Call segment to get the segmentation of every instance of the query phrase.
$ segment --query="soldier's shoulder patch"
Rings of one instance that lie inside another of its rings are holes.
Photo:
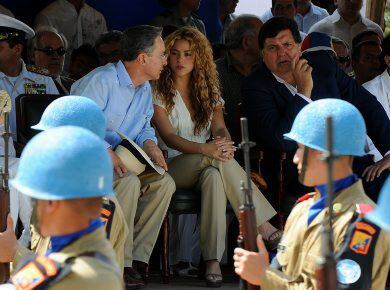
[[[26,67],[27,71],[46,76],[47,76],[51,77],[50,76],[49,70],[48,70],[44,68],[39,67],[32,65],[26,65]]]
[[[13,276],[11,277],[10,282],[14,285],[16,289],[20,290],[41,289],[45,289],[50,288],[50,286],[63,278],[68,275],[71,271],[70,266],[66,264],[59,263],[55,261],[49,257],[38,255],[33,259],[27,261],[17,268]]]
[[[23,265],[11,278],[12,284],[18,289],[22,290],[33,289],[37,289],[38,286],[45,285],[59,275],[61,269],[60,265],[51,259],[45,256],[38,256],[32,260]]]
[[[296,202],[296,204],[300,203],[314,197],[315,195],[315,194],[313,191],[312,193],[308,193],[304,195],[299,198],[298,199]]]
[[[363,221],[358,221],[355,225],[355,229],[353,233],[352,238],[349,245],[350,250],[358,254],[365,255],[369,252],[370,247],[373,240],[373,236],[375,235],[376,231],[376,229],[370,225],[370,224]]]

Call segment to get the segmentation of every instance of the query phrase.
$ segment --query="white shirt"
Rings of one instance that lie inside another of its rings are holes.
[[[12,17],[14,17],[14,15],[10,10],[5,7],[1,5],[0,6],[0,14],[2,14]]]
[[[209,123],[199,134],[195,135],[194,132],[195,124],[191,118],[191,115],[186,106],[179,92],[176,90],[175,96],[173,100],[175,105],[169,115],[169,119],[174,130],[175,134],[185,139],[193,142],[202,143],[206,143],[211,135],[211,123],[212,115]],[[160,136],[158,136],[158,142],[160,149],[168,151],[168,161],[173,158],[183,153],[167,146]],[[153,95],[153,104],[165,109],[165,105],[162,100]],[[220,99],[221,104],[224,105],[224,100]]]
[[[390,78],[389,71],[390,69],[386,69],[382,74],[367,82],[362,85],[365,89],[367,89],[370,93],[374,95],[381,104],[385,110],[386,113],[390,120]]]
[[[20,73],[17,77],[10,77],[6,75],[2,72],[0,72],[0,90],[5,90],[9,94],[11,98],[12,104],[10,115],[10,131],[16,135],[16,124],[15,101],[16,97],[21,94],[58,94],[58,91],[51,77],[29,71],[27,70],[26,65],[22,61],[22,69]]]
[[[84,3],[78,14],[74,6],[66,0],[57,0],[47,6],[41,11],[38,14],[35,19],[34,26],[35,28],[41,25],[47,25],[55,28],[66,37],[67,41],[68,41],[70,50],[77,48],[83,44],[87,43],[93,45],[99,36],[103,33],[107,32],[106,20],[102,14],[87,4]]]
[[[383,37],[383,32],[379,25],[372,21],[364,17],[360,17],[360,20],[353,25],[352,26],[348,23],[342,18],[336,9],[333,14],[323,19],[315,24],[310,28],[309,32],[320,32],[333,36],[337,37],[343,40],[348,43],[349,47],[352,47],[352,39],[359,33],[366,30],[373,30]]]
[[[329,15],[326,9],[324,9],[315,5],[311,3],[310,9],[309,10],[304,16],[298,13],[295,16],[295,20],[297,23],[300,31],[302,31],[307,34],[312,25],[323,19]]]
[[[390,119],[390,78],[388,68],[383,73],[370,81],[367,82],[362,85],[367,90],[376,97],[383,107],[389,119]],[[369,140],[367,145],[369,153],[370,154],[374,155],[375,162],[379,161],[382,157],[382,156],[375,146],[371,140]]]

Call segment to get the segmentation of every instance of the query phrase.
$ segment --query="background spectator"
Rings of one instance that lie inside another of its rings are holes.
[[[222,27],[222,32],[221,36],[220,43],[225,44],[226,32],[231,22],[234,20],[235,16],[233,14],[239,1],[240,0],[219,0],[219,17]]]
[[[71,55],[69,70],[69,78],[74,79],[72,80],[77,80],[81,78],[97,67],[98,67],[99,63],[99,58],[97,53],[92,46],[88,44],[85,44],[74,50]]]
[[[333,48],[336,54],[337,62],[340,68],[345,72],[348,74],[351,73],[351,63],[350,52],[348,44],[344,41],[339,38],[335,37],[332,37]]]
[[[97,40],[95,44],[95,49],[99,57],[99,65],[102,66],[108,63],[116,62],[120,60],[120,42],[123,34],[121,31],[113,30],[108,32],[101,35]]]
[[[305,33],[309,33],[308,32],[312,25],[313,25],[324,18],[328,16],[329,16],[327,10],[317,6],[312,3],[311,0],[298,0],[297,3],[297,12],[295,16],[295,21],[297,22],[299,30]]]
[[[334,11],[333,14],[323,19],[315,24],[310,28],[309,32],[321,32],[329,35],[330,36],[335,36],[345,41],[352,48],[352,39],[359,33],[365,30],[370,29],[374,30],[383,37],[383,33],[379,25],[365,17],[363,17],[360,13],[362,6],[362,0],[351,1],[349,0],[337,0],[338,9]]]

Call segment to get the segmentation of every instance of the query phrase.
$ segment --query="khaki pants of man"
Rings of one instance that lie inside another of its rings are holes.
[[[148,263],[151,254],[156,241],[164,218],[169,206],[172,195],[175,190],[175,183],[169,174],[160,175],[154,171],[150,170],[137,176],[133,173],[129,172],[122,178],[115,177],[114,188],[128,226],[129,230],[125,245],[124,254],[124,267],[132,267],[133,260]]]
[[[243,194],[240,189],[241,185],[241,180],[246,180],[246,173],[234,159],[226,162],[222,162],[200,154],[181,154],[170,161],[168,165],[169,173],[175,181],[177,188],[190,188],[199,187],[201,191],[200,238],[200,243],[204,260],[221,260],[225,247],[226,221],[226,205],[228,199],[237,217],[239,211],[239,207],[243,202]],[[276,212],[255,185],[252,182],[253,196],[253,202],[256,209],[256,218],[257,226],[261,225],[275,215]]]

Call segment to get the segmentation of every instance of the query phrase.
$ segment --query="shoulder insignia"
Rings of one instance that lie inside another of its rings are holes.
[[[114,215],[114,214],[116,207],[114,202],[108,199],[104,198],[103,201],[103,205],[101,211],[101,220],[104,222],[107,238],[108,240],[110,237],[111,228]]]
[[[36,289],[40,289],[40,287],[46,286],[61,274],[61,278],[68,274],[70,270],[63,272],[63,269],[60,264],[45,256],[38,256],[32,260],[23,265],[11,278],[12,284],[19,290]]]
[[[359,215],[364,215],[370,212],[374,209],[372,205],[368,204],[356,204],[356,210]]]
[[[299,198],[298,199],[296,202],[296,204],[300,203],[313,197],[314,197],[315,193],[308,193],[304,195]]]
[[[26,67],[27,71],[43,75],[51,77],[50,76],[50,74],[48,70],[44,68],[39,67],[32,65],[26,65]]]
[[[351,250],[358,254],[366,255],[368,252],[370,248],[371,243],[373,239],[374,234],[376,233],[376,229],[369,224],[363,221],[358,221],[355,225],[355,229],[349,246]]]

